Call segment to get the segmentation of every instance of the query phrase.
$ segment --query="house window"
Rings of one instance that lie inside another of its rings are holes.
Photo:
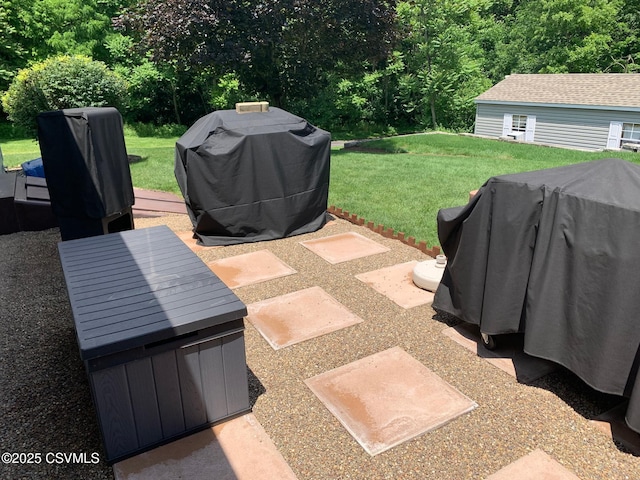
[[[622,143],[640,143],[640,124],[627,123],[623,123],[622,132],[621,139],[622,137]]]
[[[509,137],[519,140],[523,140],[527,142],[533,142],[535,133],[536,123],[536,115],[515,115],[508,113],[504,113],[503,117],[502,136],[506,138]]]
[[[514,132],[525,132],[526,130],[527,120],[527,116],[525,115],[513,115],[512,118],[512,125],[511,130]]]

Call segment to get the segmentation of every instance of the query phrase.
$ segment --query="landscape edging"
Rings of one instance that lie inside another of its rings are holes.
[[[328,213],[360,226],[364,226],[370,230],[381,235],[386,238],[397,240],[409,246],[416,248],[422,252],[434,258],[440,254],[441,250],[439,246],[433,246],[429,249],[425,241],[416,241],[414,236],[405,237],[405,232],[395,232],[393,228],[387,228],[383,225],[368,221],[367,222],[364,218],[332,205],[327,208]]]

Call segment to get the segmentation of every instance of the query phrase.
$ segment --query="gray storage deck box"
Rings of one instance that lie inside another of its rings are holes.
[[[228,418],[244,413],[250,409],[243,330],[246,307],[226,285],[166,226],[162,226],[60,242],[59,250],[73,313],[81,356],[86,366],[108,462],[123,459]]]

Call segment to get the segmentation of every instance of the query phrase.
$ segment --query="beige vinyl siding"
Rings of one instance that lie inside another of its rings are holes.
[[[475,134],[500,138],[502,134],[502,126],[505,113],[516,115],[535,115],[536,121],[534,143],[540,143],[579,148],[597,150],[606,148],[610,122],[615,121],[626,123],[640,123],[640,113],[597,109],[558,107],[546,107],[524,106],[501,104],[477,104]]]

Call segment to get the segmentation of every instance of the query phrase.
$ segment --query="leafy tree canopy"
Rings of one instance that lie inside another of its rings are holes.
[[[416,117],[421,125],[436,128],[441,121],[451,127],[456,128],[469,124],[474,114],[473,98],[490,86],[482,67],[484,54],[477,39],[478,33],[485,25],[480,15],[489,2],[482,0],[413,0],[399,4],[399,16],[406,31],[403,35],[403,46],[407,70],[400,84],[400,90],[408,110],[416,112]]]
[[[507,46],[503,52],[511,59],[511,70],[520,73],[586,73],[602,71],[610,63],[618,28],[619,15],[624,2],[620,0],[530,0],[522,2],[516,11],[515,19],[506,39],[502,39]]]
[[[4,90],[8,85],[13,75],[24,62],[27,53],[21,42],[18,26],[18,12],[15,4],[7,0],[0,0],[0,37],[2,40],[0,43],[0,90]]]
[[[618,26],[615,44],[610,57],[611,63],[607,69],[613,72],[628,73],[640,72],[640,0],[626,0],[621,8],[618,20]]]
[[[329,0],[321,2],[313,0],[144,0],[116,19],[116,25],[136,34],[143,48],[150,49],[156,62],[176,62],[183,70],[213,65],[219,73],[235,72],[247,87],[268,96],[274,104],[283,105],[288,99],[312,94],[325,73],[341,66],[358,65],[361,60],[369,59],[375,61],[385,58],[394,40],[395,0]]]
[[[128,80],[130,95],[123,112],[128,121],[181,122],[187,124],[213,108],[230,108],[235,100],[264,99],[295,112],[327,121],[323,126],[341,129],[402,126],[408,128],[440,127],[469,130],[473,125],[475,96],[510,73],[561,72],[640,72],[640,0],[0,0],[0,91],[6,90],[19,69],[60,54],[80,54],[104,61]]]

